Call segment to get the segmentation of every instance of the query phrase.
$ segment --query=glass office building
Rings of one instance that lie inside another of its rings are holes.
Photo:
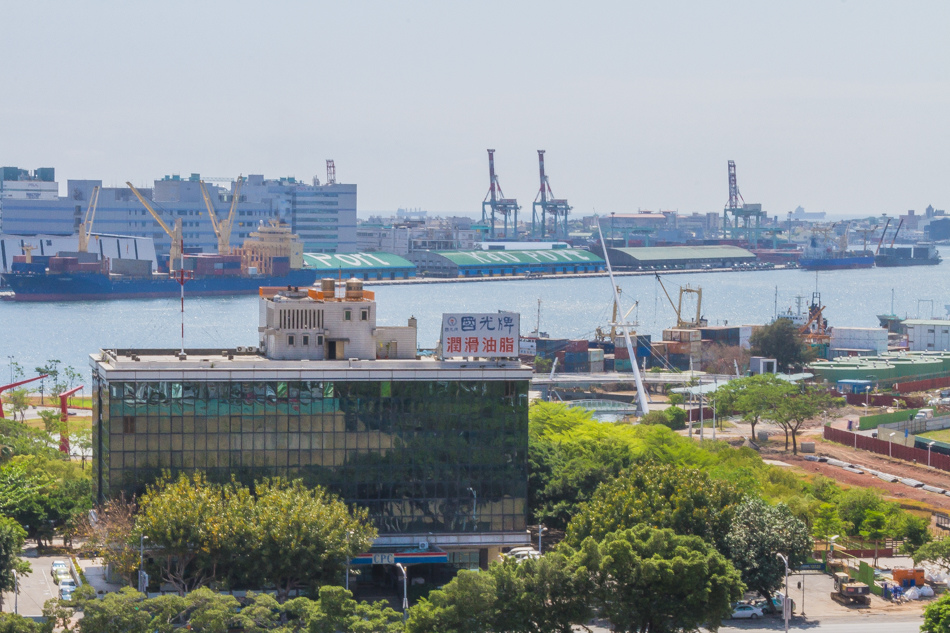
[[[501,544],[524,541],[526,522],[528,379],[531,372],[514,361],[467,367],[464,363],[444,361],[371,361],[313,362],[302,372],[299,361],[275,361],[248,354],[210,360],[190,351],[188,361],[140,350],[127,356],[110,351],[94,356],[94,479],[99,499],[138,493],[165,470],[175,473],[202,470],[213,480],[227,481],[232,475],[245,482],[272,476],[302,478],[309,483],[324,485],[347,501],[367,508],[381,535],[510,533],[517,538],[490,541]],[[448,540],[479,545],[478,540]]]

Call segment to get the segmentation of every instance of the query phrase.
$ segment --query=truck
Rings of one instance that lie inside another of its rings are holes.
[[[870,605],[870,589],[868,585],[862,582],[852,581],[847,573],[839,572],[834,574],[834,590],[831,594],[832,599],[842,605],[856,604],[865,605]]]

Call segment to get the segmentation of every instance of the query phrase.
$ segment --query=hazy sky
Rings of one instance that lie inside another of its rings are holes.
[[[487,148],[496,148],[496,166],[504,192],[529,210],[538,188],[537,149],[547,149],[546,166],[555,196],[568,198],[577,214],[673,209],[689,213],[721,210],[727,198],[726,160],[735,159],[743,198],[781,215],[797,206],[839,214],[873,214],[950,207],[948,144],[950,125],[950,2],[781,2],[174,2],[54,2],[1,0],[0,164],[29,168],[53,166],[62,185],[68,178],[100,178],[108,185],[148,182],[169,172],[223,177],[251,173],[324,179],[326,157],[336,160],[338,181],[358,184],[360,213],[414,206],[432,211],[477,212],[488,188]]]

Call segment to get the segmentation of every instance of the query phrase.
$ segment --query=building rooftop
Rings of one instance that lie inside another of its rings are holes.
[[[641,261],[666,261],[680,259],[715,258],[756,258],[755,254],[748,250],[739,247],[728,245],[711,245],[707,246],[681,246],[614,248],[609,250],[617,251]]]
[[[588,251],[568,248],[546,250],[520,250],[438,251],[437,254],[446,258],[458,265],[479,265],[504,263],[519,264],[557,263],[561,262],[566,263],[582,262],[587,263],[604,263],[603,258]]]
[[[415,268],[415,264],[404,258],[394,254],[381,252],[374,253],[333,254],[313,253],[303,253],[304,264],[310,268],[331,273],[341,269],[349,270],[361,269],[398,268]]]
[[[186,349],[184,359],[180,359],[178,349],[121,349],[103,350],[90,356],[91,365],[99,372],[108,372],[111,379],[121,379],[124,373],[142,379],[149,379],[148,373],[155,372],[154,379],[167,379],[170,372],[178,374],[181,380],[216,379],[228,378],[250,380],[286,380],[296,372],[302,380],[317,374],[323,379],[352,378],[355,372],[371,374],[366,378],[383,380],[440,379],[478,379],[474,372],[483,372],[495,379],[530,379],[532,369],[516,360],[440,360],[431,358],[396,360],[383,359],[371,360],[279,360],[265,358],[254,347],[231,349]]]
[[[930,325],[935,326],[943,326],[950,327],[950,319],[907,319],[902,321],[902,325],[909,325],[914,326],[919,325],[926,326]]]

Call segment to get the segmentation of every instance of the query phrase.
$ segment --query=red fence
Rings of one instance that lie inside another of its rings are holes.
[[[921,464],[928,464],[928,451],[867,436],[825,426],[823,435],[824,439],[836,442],[859,449],[871,451],[875,453],[909,461],[915,460]],[[930,456],[930,465],[936,468],[950,472],[950,456],[934,452]],[[885,430],[878,431],[884,433],[890,432]]]
[[[950,377],[943,377],[923,380],[911,381],[901,381],[893,385],[894,390],[901,393],[905,393],[950,387]]]
[[[911,396],[896,396],[884,394],[872,394],[868,395],[857,393],[841,394],[835,391],[834,394],[839,397],[844,397],[848,405],[857,406],[864,406],[866,403],[874,407],[889,407],[894,406],[894,400],[901,400],[903,408],[922,408],[925,404],[925,399],[921,397]]]

